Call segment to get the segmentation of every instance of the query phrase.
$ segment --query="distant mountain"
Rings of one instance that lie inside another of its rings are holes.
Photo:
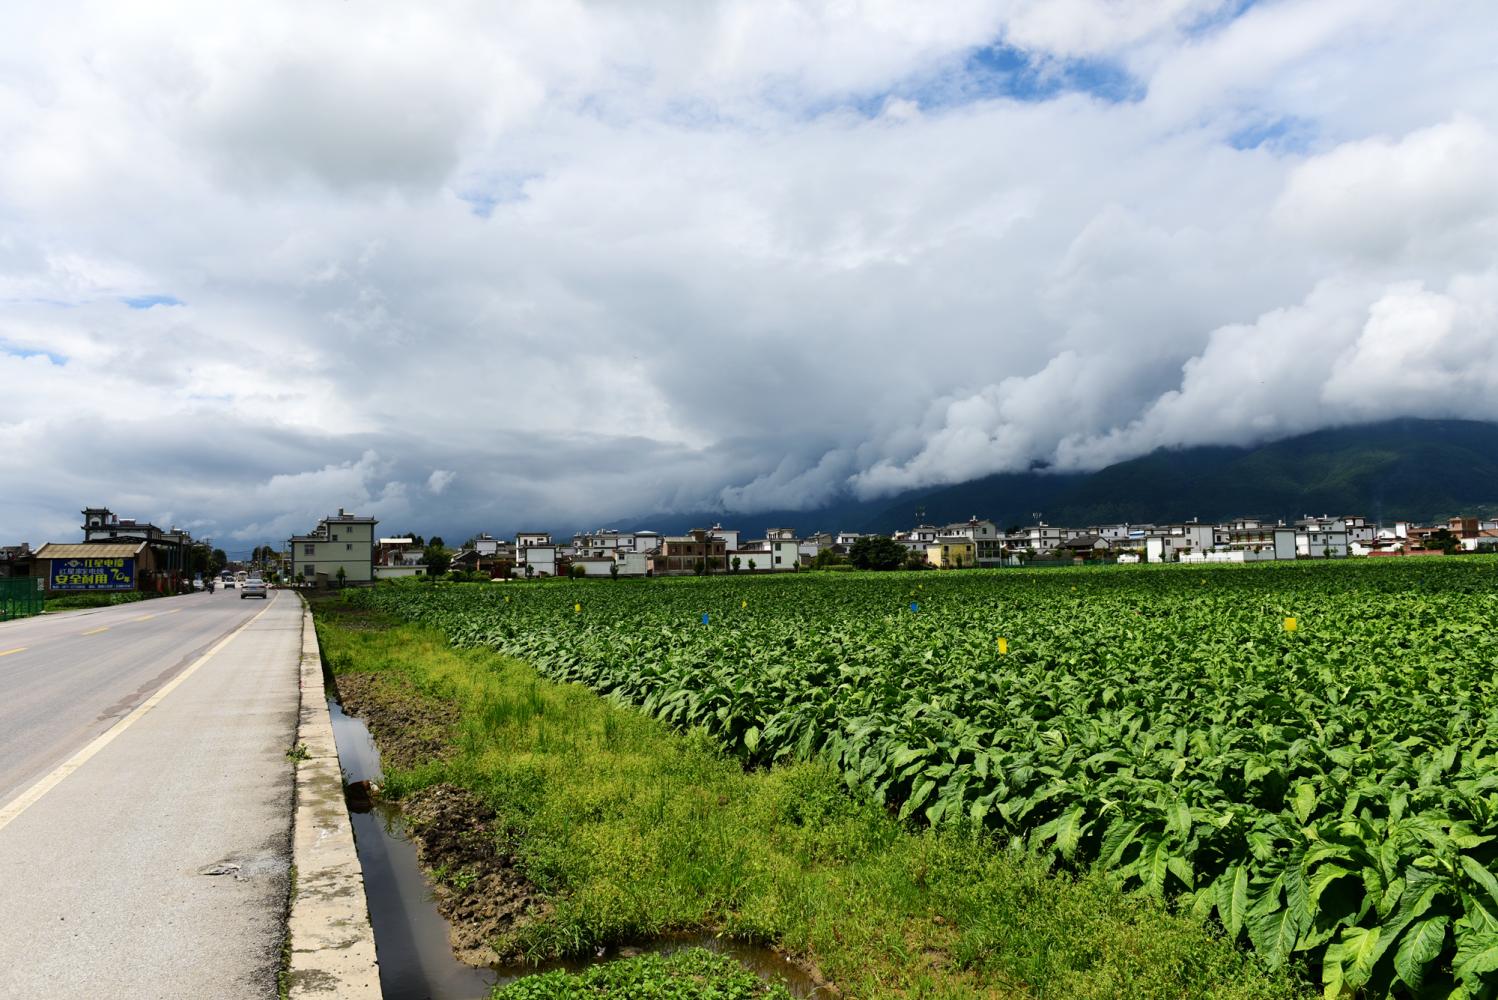
[[[848,500],[812,510],[744,514],[705,512],[646,516],[621,527],[649,527],[665,533],[721,522],[755,537],[771,526],[791,527],[804,534],[819,530],[891,531],[914,525],[917,508],[924,508],[926,521],[939,524],[980,516],[1004,526],[1031,523],[1037,513],[1048,523],[1074,525],[1115,522],[1217,521],[1241,515],[1291,519],[1308,514],[1360,514],[1376,520],[1439,520],[1457,513],[1498,512],[1498,424],[1474,421],[1401,419],[1375,424],[1318,431],[1252,447],[1202,447],[1161,450],[1090,473],[1050,473],[1043,471],[996,474],[955,485],[914,491],[874,501]]]
[[[1113,522],[1180,521],[1196,517],[1213,522],[1241,515],[1291,519],[1308,514],[1361,514],[1373,519],[1442,519],[1456,513],[1498,509],[1498,424],[1468,421],[1403,419],[1370,425],[1319,431],[1253,447],[1203,447],[1161,450],[1087,474],[1001,474],[899,498],[863,522],[864,530],[889,530],[912,523],[916,505],[925,507],[928,522],[943,523],[978,515],[1002,524],[1030,523],[1036,511],[1049,523],[1076,525]]]

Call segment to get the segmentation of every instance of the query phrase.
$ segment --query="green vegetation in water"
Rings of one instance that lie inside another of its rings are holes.
[[[701,949],[689,949],[662,956],[653,954],[598,965],[579,973],[553,972],[531,976],[495,991],[495,1000],[791,1000],[791,995],[780,985],[767,983],[730,958]]]
[[[789,760],[747,770],[701,726],[681,732],[581,686],[548,682],[527,664],[484,648],[454,649],[441,632],[418,626],[379,627],[375,613],[335,598],[316,607],[323,649],[335,673],[372,672],[364,699],[383,701],[391,727],[405,726],[433,748],[400,763],[387,754],[385,794],[398,796],[445,782],[468,788],[493,810],[501,847],[548,900],[547,914],[494,943],[502,956],[540,960],[678,932],[710,929],[733,938],[771,943],[803,959],[849,995],[861,997],[1288,997],[1299,991],[1287,974],[1268,971],[1187,913],[1172,913],[1152,897],[1124,893],[1105,873],[1053,873],[1049,858],[972,827],[913,828],[864,795],[849,792],[835,763],[825,759]],[[395,730],[383,732],[372,712],[381,747],[400,745]],[[458,719],[436,734],[430,719]]]
[[[1276,969],[1307,961],[1329,995],[1367,991],[1487,997],[1498,995],[1498,693],[1491,679],[1498,648],[1498,559],[1478,557],[1221,567],[733,579],[376,588],[350,600],[444,630],[458,645],[486,647],[525,659],[555,681],[575,681],[681,729],[700,728],[747,765],[817,761],[856,794],[941,830],[974,830],[1042,852],[1073,870],[1096,871],[1221,925]]]

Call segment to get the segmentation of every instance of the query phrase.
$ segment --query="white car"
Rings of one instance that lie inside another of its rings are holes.
[[[258,577],[250,577],[245,580],[240,589],[240,598],[257,597],[264,599],[268,598],[268,589],[263,579]]]

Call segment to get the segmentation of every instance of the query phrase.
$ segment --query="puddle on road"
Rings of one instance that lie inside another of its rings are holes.
[[[449,941],[449,924],[434,905],[432,887],[419,867],[415,847],[406,835],[403,820],[396,806],[368,799],[367,783],[383,781],[378,750],[362,720],[346,715],[334,697],[328,701],[373,928],[383,993],[386,1000],[483,1000],[494,987],[539,972],[558,970],[574,972],[605,962],[649,952],[667,954],[694,946],[732,957],[764,979],[782,983],[796,997],[816,999],[834,994],[818,986],[805,971],[768,947],[702,934],[691,934],[608,948],[593,956],[554,961],[535,966],[512,966],[495,969],[472,967],[456,960]]]

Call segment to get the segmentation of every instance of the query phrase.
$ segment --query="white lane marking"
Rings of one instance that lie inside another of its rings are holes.
[[[8,650],[0,651],[0,657],[22,652],[29,647],[16,647]]]
[[[259,612],[229,634],[129,714],[108,730],[97,737],[73,756],[0,809],[0,831],[49,791],[84,764],[164,699],[217,653],[269,610],[273,599]]]

